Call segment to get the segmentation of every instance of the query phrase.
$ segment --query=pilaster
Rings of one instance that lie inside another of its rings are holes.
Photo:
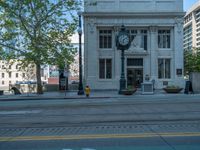
[[[88,76],[85,78],[87,78],[86,82],[91,88],[95,88],[92,86],[96,85],[93,83],[97,80],[98,76],[98,70],[97,72],[98,64],[98,52],[97,54],[98,48],[98,42],[97,37],[98,35],[96,27],[96,19],[94,18],[87,18],[85,21],[85,32],[86,30],[85,37],[85,65],[87,66],[86,69],[85,75]]]
[[[150,70],[150,75],[151,79],[157,79],[157,71],[158,73],[157,68],[157,48],[158,50],[157,41],[157,26],[151,26],[149,27],[150,37],[150,50],[149,48],[150,54],[150,66],[148,67],[152,68]]]
[[[181,18],[177,18],[175,19],[174,32],[174,42],[175,46],[174,51],[174,61],[175,59],[174,65],[174,69],[175,79],[178,83],[176,84],[182,83],[184,82],[181,82],[183,79],[184,68],[183,63],[183,19]],[[182,69],[182,75],[179,74],[178,76],[177,71],[177,69]]]

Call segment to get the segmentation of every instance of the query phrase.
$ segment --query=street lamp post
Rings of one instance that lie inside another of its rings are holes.
[[[78,30],[79,38],[79,84],[78,91],[78,95],[83,95],[84,93],[82,79],[82,44],[81,39],[82,35],[81,20],[81,16],[82,12],[80,11],[78,12],[79,20],[79,26]]]

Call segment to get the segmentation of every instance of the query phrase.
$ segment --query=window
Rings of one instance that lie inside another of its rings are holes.
[[[129,32],[131,41],[132,43],[135,38],[135,43],[133,43],[135,47],[136,45],[136,47],[139,46],[137,47],[144,49],[142,50],[147,50],[147,30],[129,30]]]
[[[4,83],[6,82],[2,81],[2,85],[6,84]]]
[[[9,85],[10,84],[13,82],[9,81]]]
[[[25,73],[22,74],[23,78],[25,78]]]
[[[6,77],[5,76],[4,72],[3,74],[2,72],[2,78]]]
[[[16,73],[16,78],[18,78],[18,73]]]
[[[9,73],[9,78],[11,78],[11,74],[12,75],[10,71]]]
[[[161,79],[167,79],[171,78],[170,65],[170,59],[158,59],[158,78]]]
[[[127,66],[143,66],[143,59],[141,58],[127,58]]]
[[[11,69],[11,65],[9,65],[9,69]]]
[[[141,30],[141,46],[139,46],[145,50],[147,50],[147,30]]]
[[[111,79],[112,77],[112,59],[99,59],[99,78],[102,79]]]
[[[158,30],[158,48],[170,48],[170,30]]]
[[[40,69],[41,77],[44,77],[44,69],[42,68]]]
[[[130,38],[131,41],[133,41],[137,34],[137,30],[129,30]]]
[[[112,30],[100,30],[99,33],[99,48],[112,48]]]

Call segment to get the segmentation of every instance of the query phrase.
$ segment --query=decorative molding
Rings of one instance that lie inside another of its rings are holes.
[[[169,18],[178,16],[183,17],[184,17],[185,13],[183,12],[148,12],[150,13],[144,12],[133,12],[135,13],[123,12],[124,13],[120,12],[84,12],[83,14],[84,16],[93,17],[91,16],[100,17],[110,17],[108,18],[115,17],[130,17],[147,18]]]
[[[120,28],[119,24],[118,26],[114,25],[113,28],[114,32],[118,32]]]
[[[92,18],[88,19],[89,32],[90,31],[92,33],[94,33],[95,28],[96,24],[96,18]]]
[[[85,1],[84,4],[86,6],[96,6],[97,5],[97,1],[95,0],[91,1],[93,2],[89,2]]]
[[[129,55],[140,56],[144,56],[149,55],[149,52],[144,50],[139,50],[141,51],[125,51],[125,56],[131,56]]]
[[[182,33],[183,25],[184,23],[183,18],[175,18],[175,24],[177,28],[177,31],[179,34]]]
[[[149,26],[149,29],[150,33],[156,33],[157,31],[157,26]]]

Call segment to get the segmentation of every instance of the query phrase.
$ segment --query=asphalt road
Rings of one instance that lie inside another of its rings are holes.
[[[200,99],[175,99],[169,100],[164,97],[156,100],[153,99],[147,100],[140,99],[138,100],[126,99],[122,98],[100,99],[92,99],[84,100],[86,99],[74,100],[51,100],[11,101],[0,101],[0,127],[11,127],[16,126],[21,127],[44,126],[64,126],[69,124],[92,123],[119,122],[138,122],[161,121],[191,121],[200,120]]]
[[[65,140],[44,140],[46,139],[40,140],[34,140],[34,139],[26,141],[18,141],[0,142],[0,149],[3,150],[199,150],[200,148],[200,136],[191,136],[187,137],[181,136],[163,137],[159,136],[148,136],[144,135],[144,137],[120,138],[122,137],[116,138],[107,138],[108,135],[97,139],[87,139]]]
[[[61,100],[13,101],[0,101],[0,150],[196,150],[200,150],[200,101],[198,98],[192,99],[168,99],[164,98],[150,99],[140,99],[134,100],[126,98],[97,99],[79,100]]]

